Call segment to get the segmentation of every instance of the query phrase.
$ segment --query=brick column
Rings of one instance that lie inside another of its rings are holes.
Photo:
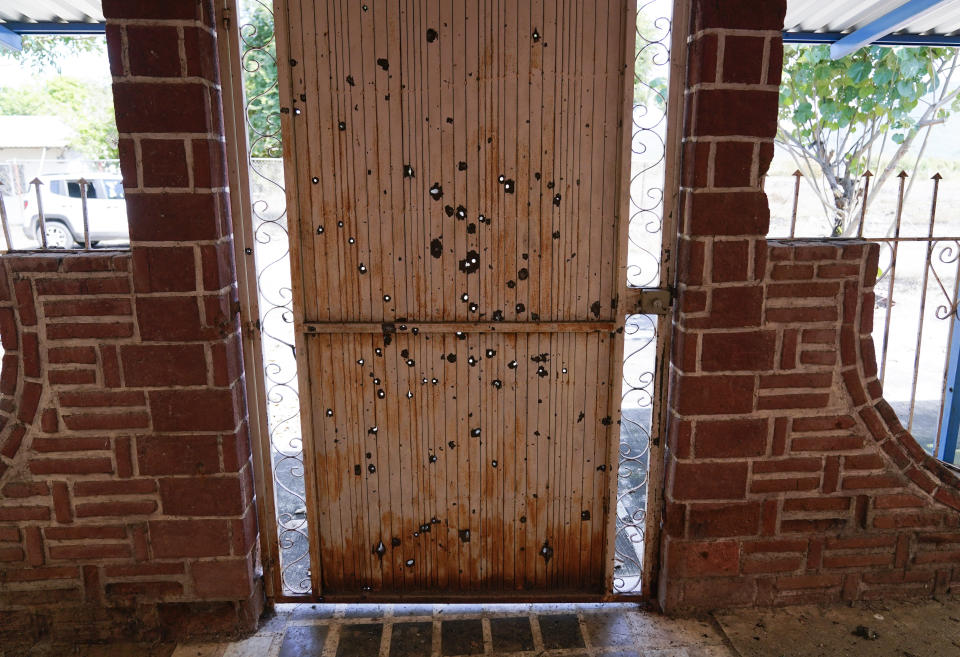
[[[773,367],[777,334],[763,325],[763,280],[766,266],[769,211],[759,180],[772,159],[777,117],[782,52],[781,35],[786,1],[695,0],[692,8],[683,146],[682,202],[678,262],[678,310],[674,327],[662,563],[659,584],[660,604],[666,609],[752,603],[755,599],[755,584],[740,577],[740,543],[717,538],[758,532],[765,509],[761,501],[747,499],[749,458],[766,454],[773,421],[753,414],[758,379],[752,372]]]
[[[685,126],[683,192],[679,263],[679,293],[671,371],[670,410],[660,602],[671,613],[743,605],[774,605],[943,594],[960,578],[955,565],[960,557],[960,479],[923,451],[883,399],[877,373],[872,336],[878,245],[854,240],[766,240],[769,208],[758,184],[771,159],[776,123],[782,51],[780,32],[784,2],[698,0],[694,5]]]
[[[136,322],[141,344],[121,346],[115,357],[122,385],[145,387],[152,423],[150,433],[135,437],[138,472],[158,477],[160,516],[147,524],[152,557],[187,560],[189,599],[227,602],[235,607],[239,626],[253,625],[261,605],[254,548],[257,536],[251,456],[247,432],[237,294],[225,162],[224,132],[212,1],[208,0],[169,0],[165,2],[104,1],[121,156],[130,227]],[[190,606],[168,607],[165,622],[173,626],[190,615]]]

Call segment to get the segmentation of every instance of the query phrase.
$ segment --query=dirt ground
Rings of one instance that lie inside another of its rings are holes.
[[[744,610],[714,614],[723,632],[739,657],[948,657],[960,655],[960,598],[943,601],[911,601],[862,603],[854,606],[801,606],[770,610]]]

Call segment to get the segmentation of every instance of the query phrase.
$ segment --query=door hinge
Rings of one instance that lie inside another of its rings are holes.
[[[635,291],[636,296],[635,313],[642,314],[668,315],[672,307],[674,295],[672,289],[666,288],[644,288]]]
[[[259,319],[255,320],[251,320],[244,323],[244,332],[248,338],[254,337],[261,329],[261,325]]]
[[[224,27],[228,29],[230,28],[232,15],[231,11],[231,7],[229,5],[223,7],[222,15],[222,19]]]

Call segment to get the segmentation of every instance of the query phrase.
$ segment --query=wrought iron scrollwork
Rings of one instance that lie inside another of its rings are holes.
[[[672,22],[670,17],[660,15],[665,3],[652,0],[638,6],[632,121],[630,205],[627,284],[632,287],[656,287],[660,286],[666,152],[667,96]],[[627,318],[624,333],[624,357],[615,536],[614,591],[620,593],[639,592],[643,567],[647,491],[652,423],[654,409],[657,349],[657,318],[651,315],[632,315]]]
[[[245,110],[249,149],[250,186],[262,347],[267,405],[267,419],[271,450],[282,588],[285,595],[307,594],[311,591],[309,564],[309,541],[306,511],[305,478],[294,333],[289,245],[282,160],[282,142],[272,5],[262,0],[241,0],[240,34],[245,88],[247,92]]]
[[[929,263],[930,270],[944,298],[934,311],[937,318],[943,320],[953,316],[957,316],[959,299],[958,300],[956,290],[950,291],[947,286],[950,282],[944,279],[955,278],[954,286],[956,287],[956,273],[952,271],[944,275],[938,272],[934,262]],[[944,265],[950,265],[960,263],[960,242],[951,239],[951,243],[941,246],[936,259]]]
[[[660,270],[666,130],[667,118],[667,73],[669,65],[671,26],[670,18],[656,15],[663,3],[652,0],[638,7],[634,72],[634,100],[632,112],[630,211],[627,281],[631,287],[654,287],[658,285]]]
[[[643,543],[646,523],[646,503],[651,437],[651,422],[655,393],[655,366],[657,335],[657,317],[650,315],[630,315],[625,322],[623,385],[621,404],[621,430],[618,456],[617,481],[614,591],[623,593],[639,589],[642,568]]]

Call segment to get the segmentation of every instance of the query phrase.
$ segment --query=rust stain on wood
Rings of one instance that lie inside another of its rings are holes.
[[[619,1],[555,3],[537,0],[496,5],[478,0],[405,2],[288,0],[290,56],[302,65],[280,64],[303,111],[289,119],[297,193],[291,208],[296,255],[295,297],[306,340],[307,427],[316,464],[318,525],[312,535],[322,568],[324,592],[333,594],[498,591],[603,591],[611,465],[608,409],[620,388],[608,381],[616,317],[610,302],[617,292],[618,166],[625,123],[622,103],[627,4]]]

